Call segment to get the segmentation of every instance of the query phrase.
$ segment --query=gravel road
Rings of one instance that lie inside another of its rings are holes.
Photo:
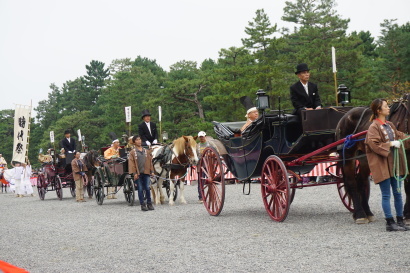
[[[297,191],[287,219],[282,223],[272,222],[264,209],[260,193],[260,184],[254,183],[249,196],[242,195],[242,185],[227,185],[225,207],[218,217],[209,216],[203,205],[197,202],[197,186],[185,186],[187,205],[182,205],[177,201],[175,206],[164,205],[155,207],[154,211],[142,212],[139,206],[128,206],[122,194],[115,200],[105,200],[101,207],[92,199],[84,203],[76,203],[66,188],[62,202],[58,200],[55,192],[48,192],[43,202],[37,196],[18,198],[6,193],[0,194],[0,225],[1,229],[0,244],[0,259],[33,272],[267,272],[410,272],[410,248],[406,245],[410,240],[410,232],[386,232],[380,201],[379,188],[373,184],[370,199],[371,207],[377,218],[375,222],[365,225],[354,225],[351,215],[341,203],[335,185],[307,188]]]

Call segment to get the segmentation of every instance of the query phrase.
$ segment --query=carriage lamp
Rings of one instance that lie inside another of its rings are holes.
[[[166,140],[168,140],[168,133],[165,131],[163,131],[162,135],[162,139],[165,141]]]
[[[256,93],[257,96],[256,101],[257,109],[262,110],[269,108],[269,97],[263,89],[259,89]]]
[[[350,91],[344,84],[340,84],[338,88],[338,103],[342,104],[343,107],[345,104],[350,103],[351,98]]]

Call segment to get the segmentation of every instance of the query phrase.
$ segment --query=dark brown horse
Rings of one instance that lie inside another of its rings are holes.
[[[365,153],[364,139],[359,141],[351,148],[340,151],[340,155],[344,157],[344,161],[339,162],[342,168],[345,186],[346,191],[352,200],[354,209],[353,217],[356,223],[362,224],[374,221],[374,216],[370,209],[368,202],[368,197],[370,190],[370,184],[369,179],[370,171]],[[370,121],[371,111],[369,108],[361,107],[355,107],[346,113],[339,122],[336,129],[336,139],[338,140],[352,134],[367,130],[371,123]],[[406,94],[399,100],[394,102],[391,107],[389,120],[394,123],[399,131],[409,134],[410,122],[410,94]],[[406,199],[404,213],[405,219],[410,220],[410,182],[408,178],[404,184],[406,195]],[[407,157],[409,157],[410,152],[407,150]],[[407,162],[410,166],[410,161]]]

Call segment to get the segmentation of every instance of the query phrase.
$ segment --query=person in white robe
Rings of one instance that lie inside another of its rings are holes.
[[[14,170],[13,177],[15,185],[15,189],[16,197],[23,197],[23,193],[22,181],[24,168],[22,167],[20,163],[16,163],[14,167]]]
[[[24,168],[23,172],[22,181],[21,187],[22,187],[23,194],[28,194],[26,195],[34,196],[33,191],[33,189],[30,178],[31,178],[32,173],[32,169],[30,163],[28,162],[27,164],[23,163],[23,168]]]

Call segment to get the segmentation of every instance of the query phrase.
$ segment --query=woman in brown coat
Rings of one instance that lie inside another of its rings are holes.
[[[390,114],[390,110],[385,99],[375,99],[370,106],[372,113],[371,119],[372,123],[369,127],[365,141],[366,145],[366,153],[372,175],[374,182],[380,186],[382,197],[382,206],[386,220],[386,231],[401,231],[408,230],[403,221],[403,204],[400,186],[400,182],[395,179],[394,168],[393,169],[394,161],[393,155],[394,149],[398,149],[402,144],[398,139],[405,139],[406,135],[396,129],[397,128],[385,118]],[[390,188],[392,188],[397,219],[397,225],[394,219],[391,211],[390,202],[391,193]],[[400,170],[399,175],[402,176],[405,170],[404,157],[401,149],[399,149],[400,157]],[[406,148],[410,147],[410,139],[403,142]]]

